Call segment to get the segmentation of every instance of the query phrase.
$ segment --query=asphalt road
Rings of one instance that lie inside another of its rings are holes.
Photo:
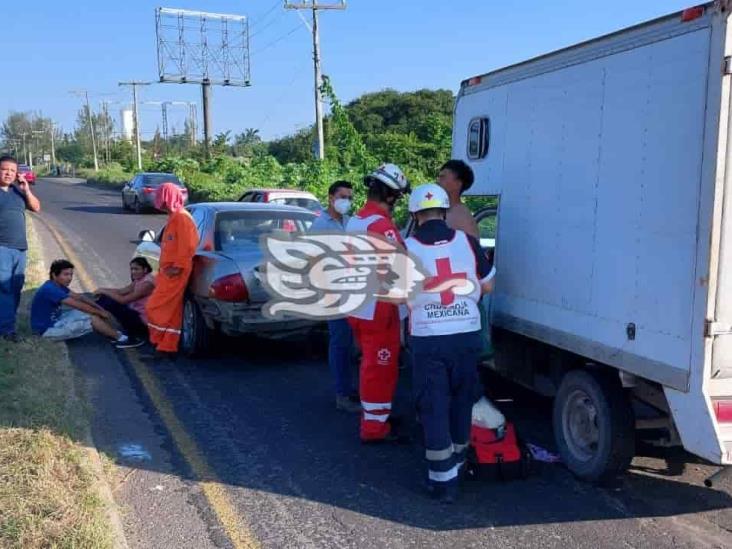
[[[214,475],[224,485],[226,501],[257,542],[266,547],[664,547],[732,547],[731,489],[709,490],[701,482],[716,469],[681,451],[643,449],[627,476],[612,487],[600,488],[576,481],[561,465],[542,465],[528,480],[512,482],[468,483],[456,505],[445,507],[426,499],[421,490],[422,466],[420,446],[362,447],[357,440],[357,417],[335,412],[324,353],[311,351],[306,342],[276,343],[263,340],[224,340],[209,359],[155,363],[149,369],[171,410],[161,412],[158,399],[150,397],[129,354],[112,351],[106,343],[93,336],[70,345],[71,354],[82,375],[94,407],[95,444],[118,462],[119,484],[113,488],[124,515],[125,530],[131,547],[232,547],[226,528],[228,519],[204,495],[204,486],[186,459],[165,419],[172,411]],[[137,233],[144,228],[160,229],[164,216],[124,214],[118,192],[94,188],[73,180],[40,180],[35,187],[44,207],[43,218],[61,234],[99,285],[124,284]],[[552,449],[550,403],[488,375],[486,386],[525,439]],[[408,417],[410,408],[408,372],[402,371],[397,408]],[[48,232],[41,230],[47,256],[61,253]]]

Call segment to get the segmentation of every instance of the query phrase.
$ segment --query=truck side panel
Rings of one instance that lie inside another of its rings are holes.
[[[574,351],[595,349],[589,356],[687,392],[691,364],[692,326],[699,218],[700,182],[702,168],[711,26],[704,26],[644,45],[525,78],[462,93],[456,106],[454,150],[465,158],[467,127],[473,116],[488,116],[491,121],[490,151],[486,159],[472,163],[476,176],[473,194],[501,196],[496,257],[499,275],[494,305],[494,323]],[[635,338],[628,337],[629,326],[635,326]]]

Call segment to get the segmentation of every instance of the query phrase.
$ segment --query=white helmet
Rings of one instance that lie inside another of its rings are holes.
[[[386,163],[380,166],[370,174],[363,179],[365,183],[368,187],[373,179],[379,181],[389,188],[400,193],[409,193],[410,189],[409,184],[404,174],[400,168],[394,164]]]
[[[434,208],[449,209],[450,205],[448,196],[445,190],[437,184],[433,183],[427,183],[419,186],[413,191],[409,199],[408,209],[410,213],[414,213],[425,210]]]

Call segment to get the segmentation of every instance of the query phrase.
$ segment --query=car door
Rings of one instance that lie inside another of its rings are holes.
[[[498,224],[499,218],[498,197],[494,205],[487,206],[477,211],[474,216],[478,227],[479,239],[480,245],[482,250],[488,258],[492,266],[496,266],[496,246],[498,239]],[[494,363],[492,359],[493,352],[491,322],[492,315],[493,293],[484,294],[481,299],[481,304],[486,316],[481,317],[483,336],[483,358],[489,366],[494,367]]]
[[[158,271],[159,267],[160,249],[160,245],[164,229],[164,226],[153,239],[148,240],[142,235],[149,234],[154,231],[148,230],[140,231],[140,240],[136,248],[134,256],[138,257],[143,257],[148,260],[153,269],[154,273]]]

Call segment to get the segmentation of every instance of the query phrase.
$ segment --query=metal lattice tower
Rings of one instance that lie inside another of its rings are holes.
[[[159,81],[165,83],[196,83],[201,85],[204,123],[204,143],[207,155],[211,137],[210,102],[210,85],[250,87],[250,62],[248,17],[244,16],[165,8],[156,8],[156,28]]]

